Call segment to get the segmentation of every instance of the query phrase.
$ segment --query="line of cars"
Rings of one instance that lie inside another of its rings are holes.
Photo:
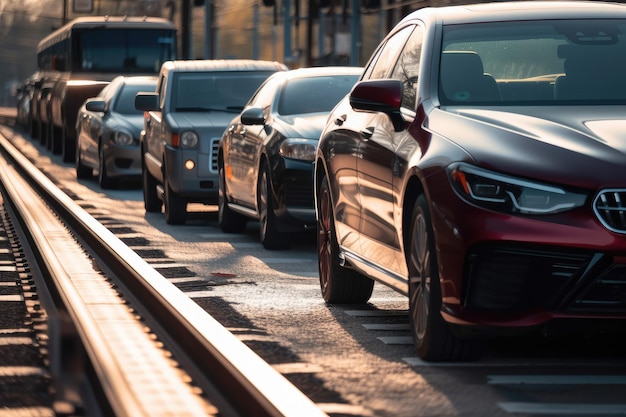
[[[163,213],[168,224],[182,224],[186,221],[188,203],[218,205],[220,227],[227,233],[242,233],[249,219],[260,220],[260,240],[266,249],[287,249],[292,233],[315,229],[315,207],[313,203],[313,160],[318,139],[328,114],[337,102],[348,93],[363,72],[361,67],[323,67],[291,70],[275,62],[251,60],[179,60],[164,63],[157,77],[117,77],[96,97],[87,100],[80,109],[77,121],[76,173],[78,178],[89,178],[97,171],[99,184],[104,188],[114,187],[117,179],[141,176],[145,211]]]
[[[362,67],[322,67],[291,70],[281,63],[258,60],[235,59],[231,60],[175,60],[164,62],[157,76],[137,75],[119,75],[81,105],[76,118],[75,170],[78,179],[89,179],[95,175],[102,189],[118,187],[120,181],[141,179],[145,211],[163,213],[168,224],[182,224],[186,221],[188,203],[199,203],[218,206],[220,227],[227,233],[242,233],[249,219],[260,220],[260,240],[266,249],[287,249],[292,233],[315,229],[315,207],[313,203],[313,156],[325,119],[332,108],[351,88],[361,75]],[[18,107],[18,122],[27,123],[29,119]]]
[[[167,90],[185,77],[175,72],[178,63],[168,63],[158,79],[156,91],[136,94],[134,107],[144,112],[139,154],[146,211],[160,211],[164,204],[167,223],[184,223],[188,201],[218,204],[218,223],[224,232],[241,233],[251,218],[260,222],[260,240],[267,249],[287,249],[291,232],[316,228],[320,289],[326,303],[367,303],[376,280],[408,297],[410,322],[418,355],[428,361],[475,360],[481,356],[485,338],[513,334],[625,335],[626,303],[626,86],[626,6],[593,1],[553,2],[534,1],[423,8],[407,16],[388,34],[363,68],[327,68],[288,70],[276,62],[239,101],[232,93],[239,83],[208,77],[202,83]],[[230,78],[234,73],[221,62],[212,64]],[[107,108],[102,99],[96,99],[91,108]],[[251,62],[235,64],[250,70]],[[202,122],[212,124],[203,130],[197,128]],[[224,97],[216,92],[227,86]]]

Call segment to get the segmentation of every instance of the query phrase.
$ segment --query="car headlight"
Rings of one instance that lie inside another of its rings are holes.
[[[286,139],[280,146],[279,151],[281,156],[285,158],[302,160],[307,161],[314,161],[317,144],[317,140],[304,139],[298,138],[292,138],[290,139]]]
[[[132,134],[124,130],[119,130],[114,133],[114,143],[120,146],[128,146],[132,145],[134,140]]]
[[[463,163],[454,163],[447,169],[452,185],[459,195],[469,202],[484,208],[509,213],[543,215],[556,213],[569,210],[584,205],[587,196],[585,194],[572,192],[559,187],[534,182],[504,175]]]
[[[181,148],[194,148],[198,145],[199,141],[199,138],[197,134],[193,131],[185,131],[180,134],[180,137],[179,144]]]

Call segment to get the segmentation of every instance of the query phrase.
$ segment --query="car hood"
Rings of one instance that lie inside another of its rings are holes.
[[[139,138],[140,131],[143,129],[143,122],[144,124],[143,114],[135,115],[124,115],[116,114],[115,117],[111,118],[108,123],[110,128],[114,129],[122,127],[128,130],[132,133],[134,137]]]
[[[304,114],[284,116],[279,116],[275,118],[274,128],[278,129],[286,137],[293,138],[318,139],[325,125],[328,115],[327,113],[312,113],[310,114]]]
[[[225,129],[229,124],[233,117],[233,112],[209,111],[211,112],[187,112],[171,113],[166,116],[166,119],[171,128],[174,130],[193,129],[199,131],[206,129]]]
[[[626,106],[596,106],[590,107],[576,106],[564,107],[519,107],[503,109],[471,109],[451,108],[433,111],[426,127],[434,133],[454,142],[468,153],[470,159],[479,165],[499,171],[527,177],[533,177],[579,187],[594,188],[601,186],[626,186]]]

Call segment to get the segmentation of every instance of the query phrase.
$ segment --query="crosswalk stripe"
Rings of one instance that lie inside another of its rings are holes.
[[[386,324],[379,324],[373,323],[375,324],[363,324],[363,328],[364,327],[369,330],[395,331],[404,330],[410,330],[410,325],[407,323],[394,324],[390,323]]]
[[[411,345],[415,342],[413,342],[413,338],[410,336],[391,336],[389,337],[378,337],[377,339],[381,340],[384,343],[388,345]]]
[[[500,402],[498,404],[501,408],[510,413],[540,414],[543,415],[562,415],[573,416],[578,415],[599,416],[618,415],[623,416],[626,412],[626,404],[597,404],[575,403],[536,403],[514,402]]]
[[[626,376],[620,375],[488,375],[488,383],[492,385],[525,384],[550,385],[555,384],[578,385],[626,385]]]

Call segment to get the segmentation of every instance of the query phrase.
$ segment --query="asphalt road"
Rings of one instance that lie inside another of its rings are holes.
[[[21,135],[2,127],[0,132],[7,135],[45,172],[95,217],[107,226],[227,327],[295,383],[307,389],[310,396],[334,415],[396,417],[439,416],[626,416],[626,345],[625,341],[572,339],[547,341],[540,338],[490,342],[486,356],[476,363],[424,363],[414,355],[407,323],[407,299],[378,284],[368,305],[327,306],[319,293],[314,234],[302,235],[290,251],[265,251],[258,241],[258,226],[251,222],[243,235],[225,235],[218,229],[216,207],[196,206],[188,223],[180,226],[167,225],[161,213],[144,213],[142,195],[137,183],[129,182],[120,190],[100,190],[96,180],[76,180],[74,169]]]

